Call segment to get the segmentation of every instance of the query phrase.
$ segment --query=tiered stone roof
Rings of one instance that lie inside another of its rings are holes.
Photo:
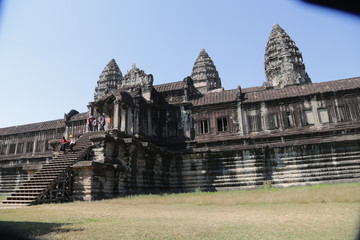
[[[242,95],[240,100],[244,103],[262,102],[281,99],[299,97],[307,96],[316,94],[333,93],[341,91],[355,90],[360,89],[360,77],[355,77],[357,78],[352,78],[318,83],[314,83],[300,86],[296,85],[284,88],[272,89],[267,89],[263,87],[259,87],[245,88],[241,90]],[[205,95],[200,98],[192,100],[191,103],[195,106],[199,106],[215,104],[229,102],[233,102],[237,100],[238,89],[233,89],[220,92],[209,93]]]
[[[57,119],[59,120],[54,120],[36,123],[22,125],[9,127],[4,128],[0,128],[0,136],[10,135],[17,134],[33,132],[46,130],[51,129],[65,128],[65,124],[64,119]]]
[[[278,24],[274,24],[267,43],[265,54],[265,72],[267,80],[268,81],[263,84],[267,87],[282,87],[290,85],[312,83],[308,75],[305,70],[305,65],[303,64],[303,60],[302,55],[299,50],[295,43],[289,36]]]
[[[341,91],[354,90],[358,90],[360,87],[360,76],[355,78],[345,79],[335,81],[331,81],[318,83],[314,83],[305,85],[297,86],[291,86],[280,89],[269,89],[261,91],[257,91],[246,94],[244,98],[244,102],[255,102],[268,101],[280,99],[307,96],[316,94],[333,93]]]
[[[184,81],[179,81],[177,82],[168,83],[157,85],[155,85],[154,88],[159,92],[166,92],[179,90],[183,89],[186,84]]]
[[[118,86],[121,82],[123,77],[119,67],[118,66],[115,60],[116,59],[112,59],[105,67],[100,76],[99,75],[99,79],[97,82],[97,86],[95,89],[94,100],[97,101],[97,100],[102,98],[106,95],[113,90],[117,89]]]
[[[200,92],[204,94],[214,89],[222,88],[221,81],[221,80],[214,64],[212,60],[204,49],[203,48],[200,52],[198,57],[195,62],[192,70],[191,77],[194,81],[194,85]]]
[[[0,128],[0,136],[12,135],[17,134],[27,133],[41,131],[54,129],[65,128],[65,123],[64,119],[56,119],[58,120],[53,120],[35,123],[6,127],[4,128]],[[87,112],[83,112],[75,115],[71,118],[71,121],[79,121],[87,119],[88,114]]]

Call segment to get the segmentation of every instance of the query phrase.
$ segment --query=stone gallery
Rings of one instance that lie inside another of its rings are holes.
[[[265,50],[264,61],[266,79],[262,86],[225,90],[213,61],[205,50],[201,50],[194,64],[191,75],[181,81],[155,85],[153,76],[134,66],[123,76],[115,60],[111,60],[102,71],[95,89],[94,100],[88,104],[88,111],[81,113],[73,109],[60,119],[0,129],[0,194],[8,196],[3,204],[32,204],[78,200],[92,200],[137,194],[186,192],[193,191],[218,191],[267,187],[281,187],[360,181],[360,77],[317,83],[312,82],[305,69],[302,56],[295,43],[279,25],[275,24],[272,28]],[[62,137],[69,139],[71,135],[77,140],[72,153],[67,148],[64,153],[59,150]],[[105,118],[105,125],[99,124]]]

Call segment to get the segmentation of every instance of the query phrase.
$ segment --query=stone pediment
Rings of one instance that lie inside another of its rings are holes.
[[[120,83],[120,88],[130,88],[134,87],[139,86],[139,85],[143,87],[145,86],[149,87],[153,85],[153,76],[150,74],[144,74],[146,73],[135,66],[137,65],[134,64],[131,70],[127,72],[127,73],[122,80],[121,85]]]

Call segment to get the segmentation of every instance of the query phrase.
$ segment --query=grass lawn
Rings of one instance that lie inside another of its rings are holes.
[[[359,230],[360,190],[360,183],[349,183],[351,184],[321,185],[309,187],[278,189],[263,189],[244,191],[237,191],[206,193],[197,192],[184,194],[154,195],[138,196],[91,202],[74,202],[62,204],[47,204],[17,208],[10,208],[0,207],[0,228],[7,229],[16,229],[17,233],[32,239],[128,239],[184,239],[188,240],[211,239],[308,239],[355,239]]]

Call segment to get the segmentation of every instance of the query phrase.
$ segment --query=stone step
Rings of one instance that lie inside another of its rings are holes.
[[[57,164],[70,164],[75,161],[77,160],[75,159],[70,160],[72,161],[68,160],[64,160],[52,161],[51,163],[47,163],[43,165],[45,166],[51,166]]]
[[[297,178],[297,179],[310,177],[315,176],[341,175],[342,174],[360,174],[360,167],[356,167],[358,168],[350,169],[327,169],[324,171],[318,171],[320,170],[309,172],[303,172],[299,171],[299,173],[287,174],[279,175],[269,174],[272,178],[280,181],[283,179],[290,179]],[[251,179],[264,178],[264,173],[259,173],[257,174],[226,174],[214,177],[214,182],[221,181],[230,181],[243,180],[248,178]]]
[[[34,202],[30,200],[4,200],[3,199],[2,204],[11,205],[30,205]]]
[[[279,162],[290,164],[299,164],[299,161],[306,161],[306,162],[310,160],[311,162],[316,161],[335,161],[341,161],[351,159],[360,159],[360,152],[352,152],[354,153],[342,154],[330,154],[314,155],[306,156],[286,157],[280,158]],[[233,166],[257,164],[263,164],[263,158],[253,159],[248,159],[236,158],[236,160],[233,158],[219,158],[214,165],[218,166],[217,162],[225,166]],[[192,159],[189,161],[185,161],[181,163],[181,167],[186,167],[190,165],[201,166],[204,159],[200,158],[196,159]],[[270,159],[276,162],[277,159]],[[210,161],[207,165],[212,165]]]
[[[31,186],[27,186],[29,187],[20,188],[15,190],[15,192],[22,191],[38,191],[42,192],[44,189],[43,187]]]
[[[285,171],[288,170],[307,169],[317,169],[333,167],[338,166],[336,167],[345,166],[354,166],[359,165],[360,160],[349,160],[351,161],[335,162],[317,163],[304,164],[300,164],[288,165],[287,166],[282,168],[284,172]]]
[[[20,189],[33,188],[37,187],[35,188],[44,188],[48,186],[49,186],[50,182],[43,182],[41,183],[29,183],[25,184],[20,187],[18,188]]]
[[[331,153],[315,154],[303,156],[294,156],[284,157],[280,158],[283,160],[287,160],[292,161],[300,159],[312,159],[317,158],[332,157],[339,156],[337,157],[344,156],[353,156],[355,155],[360,156],[360,151],[351,151],[353,152]]]
[[[37,188],[39,189],[31,189],[17,190],[14,192],[9,195],[12,196],[20,194],[38,194],[42,192],[44,190],[41,188]]]
[[[285,179],[273,179],[272,181],[274,184],[281,183],[302,182],[310,182],[330,180],[341,179],[347,179],[356,178],[360,178],[360,171],[359,173],[355,173],[345,174],[342,173],[338,174],[332,174],[313,176],[305,177],[297,177]]]
[[[33,177],[27,182],[46,181],[51,181],[55,180],[58,176],[36,176],[38,177]]]
[[[55,178],[59,176],[59,174],[53,173],[40,173],[42,174],[37,174],[31,177],[31,179],[41,178],[46,177],[51,178]]]
[[[40,192],[38,192],[32,191],[34,192],[29,192],[13,193],[12,192],[11,197],[28,197],[26,196],[31,197],[38,196]]]
[[[315,177],[315,178],[328,177],[333,176],[334,178],[338,178],[338,176],[347,175],[355,175],[360,174],[360,171],[339,171],[337,172],[321,172],[309,174],[301,174],[288,176],[272,178],[275,181],[284,181],[296,179],[307,179]]]
[[[47,171],[62,171],[70,167],[73,164],[69,164],[69,165],[60,166],[56,166],[44,168],[41,169],[41,172],[40,170],[35,173],[35,174],[37,173],[41,173]]]
[[[241,179],[241,180],[248,179],[260,179],[264,178],[264,174],[262,173],[258,173],[260,174],[253,174],[241,175],[228,175],[216,176],[214,177],[214,181],[225,181]]]
[[[54,166],[47,168],[43,168],[43,170],[63,170],[70,166],[71,165],[65,166],[58,166],[54,165]]]
[[[35,183],[42,182],[46,182],[54,180],[54,178],[33,178],[29,180],[24,183]]]
[[[34,174],[51,173],[54,172],[52,173],[62,172],[62,169],[41,169]]]
[[[258,181],[250,180],[248,181],[243,181],[235,182],[233,181],[220,183],[216,183],[212,184],[212,187],[219,188],[236,187],[242,187],[253,186],[251,187],[258,186],[263,186],[263,181]]]
[[[72,164],[67,164],[69,165],[65,165],[61,166],[55,165],[51,167],[43,168],[43,171],[50,170],[64,170],[70,167]]]
[[[272,175],[274,176],[289,175],[307,173],[311,173],[320,171],[324,172],[325,171],[332,171],[337,170],[335,171],[342,170],[340,171],[347,170],[360,170],[360,166],[358,165],[345,165],[343,166],[335,166],[320,168],[306,168],[291,170],[293,169],[287,170],[289,169],[281,169],[274,171]]]
[[[360,159],[360,155],[353,155],[351,156],[335,156],[329,157],[315,158],[311,158],[286,160],[280,159],[280,163],[288,165],[301,164],[317,163],[322,162],[338,162],[340,163],[344,161],[354,160],[358,160]]]
[[[53,169],[62,168],[66,168],[72,165],[74,163],[68,163],[64,164],[54,164],[43,166],[42,170],[43,169]]]
[[[36,196],[10,196],[5,200],[19,200],[32,201],[36,199]]]

